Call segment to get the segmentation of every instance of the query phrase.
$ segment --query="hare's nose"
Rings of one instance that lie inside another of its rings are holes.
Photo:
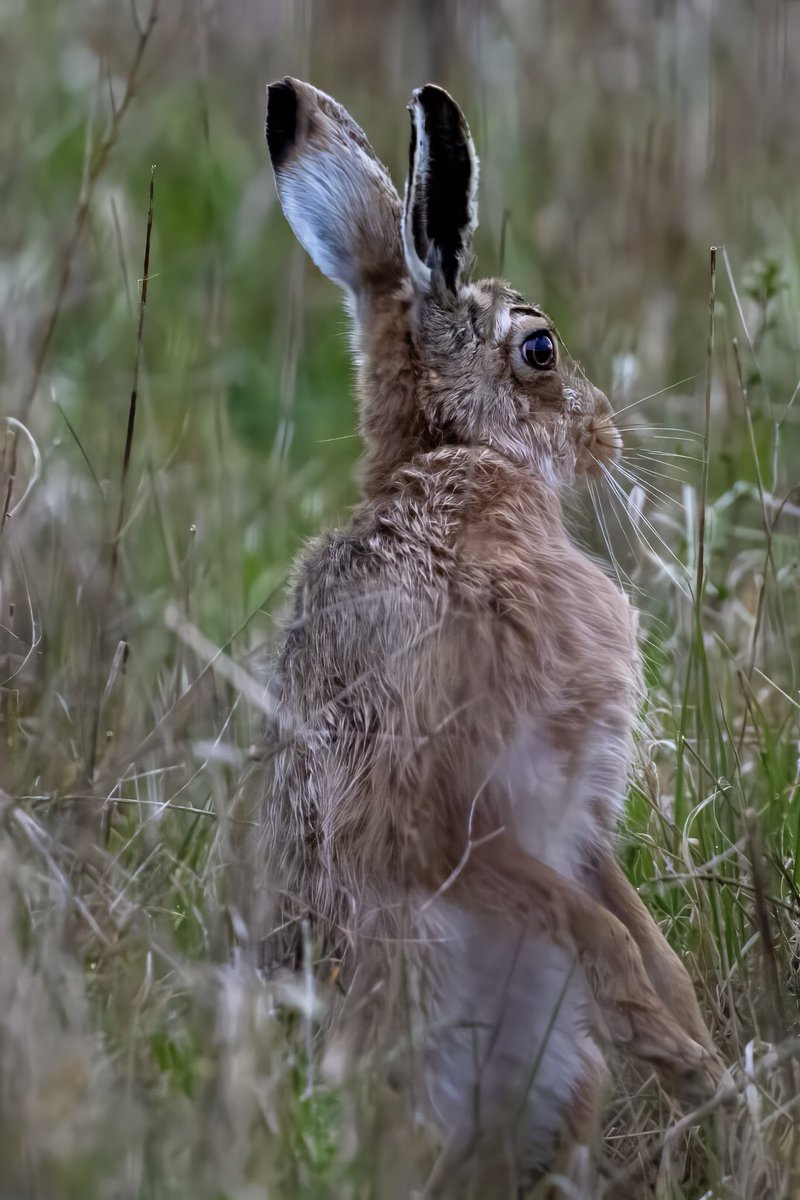
[[[613,421],[610,410],[603,414],[599,413],[591,420],[589,431],[593,449],[602,459],[613,462],[618,460],[623,447],[623,441],[622,436]]]

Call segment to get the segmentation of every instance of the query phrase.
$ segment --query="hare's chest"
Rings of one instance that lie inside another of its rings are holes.
[[[576,877],[587,850],[605,840],[609,823],[615,820],[623,803],[628,757],[627,737],[600,724],[588,728],[579,750],[567,750],[557,745],[543,722],[535,719],[521,722],[514,735],[503,747],[491,774],[491,790],[504,820],[524,849],[563,875]]]

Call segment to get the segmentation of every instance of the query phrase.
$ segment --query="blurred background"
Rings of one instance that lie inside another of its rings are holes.
[[[265,83],[288,73],[310,80],[349,108],[402,188],[411,88],[432,79],[450,89],[467,113],[481,161],[478,273],[501,274],[550,313],[571,352],[618,406],[634,405],[625,420],[638,465],[602,521],[578,514],[579,535],[607,557],[609,544],[645,612],[655,710],[672,713],[689,652],[670,637],[692,620],[681,598],[692,579],[707,367],[710,245],[718,246],[710,409],[709,646],[727,654],[724,689],[755,664],[781,684],[762,698],[781,766],[769,800],[795,815],[772,837],[784,867],[800,824],[789,803],[798,594],[797,525],[800,470],[800,3],[796,0],[192,0],[0,0],[0,508],[0,734],[0,885],[10,896],[0,920],[0,1052],[3,1063],[0,1181],[46,1196],[188,1195],[209,1196],[324,1195],[333,1139],[326,1112],[290,1084],[298,1063],[264,1033],[273,1002],[222,969],[242,940],[243,887],[228,871],[256,835],[232,813],[264,722],[235,669],[258,675],[290,561],[308,535],[347,516],[358,456],[346,322],[337,292],[297,247],[278,206],[264,142]],[[292,1163],[256,1149],[254,1104],[273,1132],[287,1129]],[[749,934],[740,912],[725,936],[721,976]],[[690,928],[674,892],[653,902],[681,937]],[[625,509],[648,514],[651,546],[640,547],[624,528]],[[153,185],[146,304],[137,348],[151,180]],[[765,515],[781,513],[768,539],[773,588],[765,587]],[[127,1122],[125,1155],[107,1107]],[[170,1157],[182,1145],[194,1146],[194,1167]],[[736,829],[718,821],[713,838],[736,842]],[[264,1052],[244,1053],[254,1028]],[[668,783],[669,804],[689,803]]]
[[[433,78],[454,92],[470,118],[482,165],[478,270],[504,274],[551,313],[572,352],[619,404],[669,387],[635,415],[673,427],[698,426],[697,376],[704,371],[710,244],[725,244],[753,339],[770,338],[762,367],[776,389],[791,383],[798,350],[797,320],[776,321],[778,309],[797,314],[800,158],[800,4],[785,0],[584,0],[567,4],[430,0],[407,3],[162,0],[141,54],[136,51],[150,16],[147,0],[134,4],[3,0],[2,225],[3,408],[32,422],[45,461],[38,516],[59,522],[66,569],[88,551],[90,522],[102,541],[100,494],[118,481],[128,414],[151,165],[155,165],[154,219],[140,392],[130,476],[131,501],[123,564],[135,596],[147,596],[191,540],[203,577],[195,580],[195,601],[242,616],[282,569],[301,537],[353,499],[354,427],[346,327],[335,289],[304,259],[277,205],[263,139],[264,83],[288,73],[308,78],[349,107],[402,187],[407,153],[407,103],[412,87]],[[736,381],[724,375],[714,383],[715,465],[735,480]],[[155,538],[146,493],[158,497],[166,528]],[[735,305],[726,291],[724,337],[737,333]]]

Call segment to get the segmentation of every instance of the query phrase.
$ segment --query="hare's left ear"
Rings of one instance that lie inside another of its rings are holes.
[[[269,85],[266,136],[281,205],[295,235],[324,274],[347,290],[358,304],[364,303],[372,290],[397,283],[405,273],[399,233],[400,200],[388,174],[371,147],[365,135],[347,111],[332,98],[306,82],[288,77]]]
[[[405,195],[403,221],[403,246],[408,269],[416,286],[427,289],[437,281],[454,293],[471,257],[472,237],[477,224],[478,163],[466,119],[457,104],[442,88],[429,84],[415,91],[409,108],[411,115],[410,165]]]

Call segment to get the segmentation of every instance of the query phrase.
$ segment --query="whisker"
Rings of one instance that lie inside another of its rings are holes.
[[[654,470],[660,468],[676,472],[684,478],[680,478],[673,476],[676,482],[685,482],[685,476],[692,474],[692,469],[686,467],[678,463],[674,463],[660,458],[655,458],[637,451],[632,451],[629,453],[623,453],[622,457],[625,461],[634,460],[638,463],[646,464],[648,468]]]
[[[674,504],[683,510],[685,506],[674,497],[670,496],[652,483],[647,485],[641,480],[634,473],[623,466],[621,462],[615,464],[617,470],[633,484],[638,484],[648,495],[648,487],[658,497],[669,504]],[[645,473],[647,473],[643,467],[641,470]]]
[[[661,501],[661,497],[657,495],[655,491],[649,490],[653,485],[646,484],[638,480],[634,480],[623,471],[623,475],[628,483],[633,487],[638,487],[647,500],[653,507],[657,507]]]
[[[624,467],[621,462],[614,462],[611,467],[620,471],[624,478],[626,478],[631,484],[640,488],[653,505],[657,505],[658,501],[663,499],[670,501],[671,498],[660,492],[656,485],[647,483],[640,480]]]
[[[623,426],[616,425],[618,432],[641,433],[648,433],[653,430],[658,431],[660,436],[675,435],[677,440],[685,438],[701,441],[701,435],[695,431],[679,427],[668,427],[658,424],[638,424]],[[680,434],[680,439],[676,436]]]
[[[640,473],[650,478],[663,480],[667,482],[684,485],[686,481],[685,477],[687,473],[686,469],[676,466],[671,469],[682,473],[678,475],[665,471],[658,471],[653,469],[651,465],[646,465],[638,459],[634,460],[624,456],[621,461],[628,465],[632,471],[638,475]],[[647,464],[651,460],[645,460]]]
[[[663,388],[619,409],[615,410],[614,416],[617,417],[631,409],[663,394],[688,382],[693,382],[697,377],[697,373],[685,378]]]
[[[622,533],[629,548],[634,561],[638,564],[639,558],[639,554],[630,539],[625,525],[618,514],[615,503],[615,496],[609,492],[610,510]],[[644,595],[643,589],[635,584],[631,576],[626,571],[626,576],[631,586],[637,594]],[[630,519],[630,514],[626,511],[625,515],[628,520],[628,524],[632,527],[635,533],[635,523]]]
[[[655,564],[658,568],[670,581],[675,588],[690,604],[692,597],[687,585],[677,573],[674,567],[661,556],[638,525],[633,525],[637,537],[644,550],[645,557]],[[667,627],[665,623],[661,622],[663,628]]]
[[[633,526],[637,534],[652,556],[687,599],[691,600],[691,595],[685,583],[677,577],[671,567],[664,561],[637,526]],[[641,520],[682,572],[686,572],[687,568],[642,511],[639,516]],[[600,467],[609,484],[623,502],[627,500],[626,494],[619,483],[601,462]]]
[[[614,558],[611,549],[604,525],[601,519],[596,498],[593,481],[588,480],[588,489],[592,506],[598,526],[610,561],[615,566]],[[621,584],[621,579],[617,581]]]
[[[664,471],[655,471],[648,467],[641,466],[639,460],[643,457],[634,452],[630,454],[623,453],[621,456],[621,461],[626,462],[631,462],[631,459],[636,459],[635,467],[639,471],[655,478],[659,478],[675,482],[684,482],[678,478]],[[680,466],[674,465],[672,469],[680,472],[684,475],[688,473],[686,468]],[[645,458],[645,462],[651,462],[652,460]]]
[[[622,580],[623,574],[634,591],[641,591],[633,582],[629,575],[621,567],[614,553],[610,536],[593,483],[590,479],[589,484],[590,497],[602,538],[605,545],[621,591],[625,591]]]
[[[652,549],[638,527],[638,522],[631,519],[630,506],[624,493],[618,488],[608,488],[607,493],[611,509],[618,523],[624,532],[625,527],[621,520],[616,508],[618,504],[623,510],[625,518],[640,546],[645,549],[646,556],[652,555]],[[634,557],[638,560],[639,554],[625,534]],[[642,518],[640,509],[637,517]]]
[[[669,434],[647,433],[646,438],[647,447],[653,441],[667,441],[674,445],[687,439]],[[640,450],[644,448],[641,443],[628,441],[625,446],[628,448],[633,448]],[[629,435],[632,435],[636,430],[633,429],[629,430],[621,430],[618,432]],[[638,427],[638,431],[641,432],[641,427]],[[702,461],[702,459],[697,459],[697,461]]]
[[[702,462],[702,457],[671,451],[642,448],[638,448],[635,452],[643,456],[659,458],[677,458],[697,462]]]
[[[614,506],[615,494],[611,490],[609,497],[611,504],[611,509],[622,531],[634,559],[638,557],[637,552],[627,535],[625,527],[621,522]],[[631,519],[630,514],[629,506],[626,502],[625,507],[625,514],[632,528],[636,533],[636,523]],[[598,459],[590,453],[591,456],[599,467],[603,466]],[[625,497],[626,501],[629,498]]]

